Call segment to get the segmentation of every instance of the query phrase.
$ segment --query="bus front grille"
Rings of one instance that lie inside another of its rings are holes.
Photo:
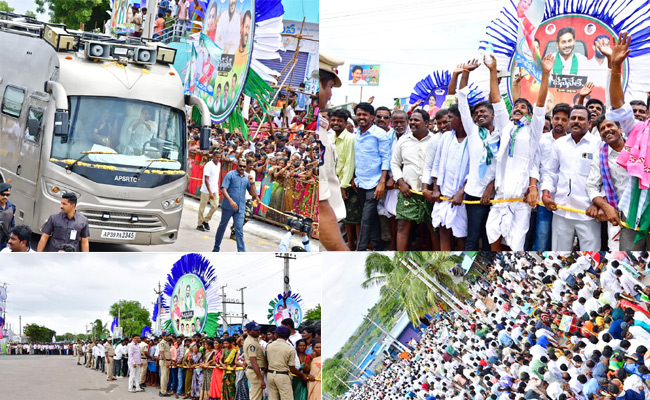
[[[140,214],[134,213],[124,213],[95,210],[79,210],[83,215],[87,217],[90,228],[104,228],[127,229],[135,229],[150,230],[164,227],[163,223],[159,217],[155,215]]]

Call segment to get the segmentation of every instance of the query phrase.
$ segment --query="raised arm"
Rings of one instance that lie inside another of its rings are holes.
[[[542,61],[542,80],[540,84],[540,89],[538,93],[538,97],[536,103],[537,107],[544,107],[547,95],[548,90],[549,78],[551,69],[552,70],[555,60],[555,56],[552,54],[547,54]]]
[[[623,87],[621,81],[622,68],[625,60],[630,53],[629,47],[631,40],[631,38],[626,31],[619,34],[618,41],[614,37],[612,38],[611,57],[611,70],[610,97],[611,105],[614,110],[621,108],[625,104]]]
[[[462,65],[462,74],[459,89],[461,89],[467,86],[468,84],[469,76],[470,72],[474,70],[480,66],[479,62],[477,59],[473,59]]]
[[[502,101],[501,96],[499,92],[498,80],[497,75],[497,64],[496,60],[494,56],[490,54],[490,59],[488,60],[488,56],[484,56],[484,63],[488,69],[490,74],[490,103],[495,104]]]
[[[457,83],[457,79],[459,75],[463,72],[463,69],[462,64],[459,64],[455,70],[452,73],[451,79],[448,88],[448,95],[455,95],[456,91]]]

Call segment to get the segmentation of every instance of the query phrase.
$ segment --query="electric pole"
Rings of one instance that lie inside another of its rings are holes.
[[[280,258],[284,259],[284,291],[287,295],[290,290],[291,292],[289,273],[289,260],[294,259],[296,259],[296,255],[291,253],[276,253],[276,258]]]
[[[248,287],[243,287],[236,290],[240,291],[241,297],[241,313],[242,325],[243,325],[244,315],[245,315],[244,304],[244,290]],[[244,327],[242,326],[242,331]]]
[[[157,292],[155,288],[154,287],[154,292],[157,296],[157,315],[155,332],[158,336],[161,332],[160,329],[161,309],[161,294],[162,294],[160,282],[159,280],[158,287]]]
[[[226,298],[225,289],[228,285],[226,284],[222,286],[221,285],[222,295],[222,305],[223,313],[222,313],[224,325],[225,326],[224,331],[225,332],[228,326],[227,317],[226,319],[227,314],[226,309],[227,300]]]

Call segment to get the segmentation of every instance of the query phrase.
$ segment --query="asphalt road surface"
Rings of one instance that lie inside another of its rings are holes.
[[[1,399],[6,400],[139,400],[159,399],[157,387],[147,387],[144,392],[132,393],[127,392],[128,378],[119,378],[114,381],[107,381],[105,374],[76,364],[76,358],[72,356],[61,356],[29,355],[13,356],[1,355],[0,360],[1,370],[0,377]]]
[[[209,223],[211,229],[207,232],[196,231],[199,202],[195,199],[185,196],[184,207],[182,214],[179,235],[175,243],[166,245],[157,245],[153,246],[111,243],[90,243],[90,252],[209,252],[213,249],[216,232],[221,218],[221,209],[217,209]],[[250,219],[244,227],[244,239],[247,252],[273,252],[277,251],[282,237],[287,233],[286,229],[260,220]],[[221,245],[221,252],[237,252],[236,240],[230,239],[230,233],[231,219]],[[295,234],[292,240],[292,246],[300,246],[300,238]],[[32,244],[35,249],[40,236],[34,235]],[[319,242],[312,239],[311,243],[314,249],[319,249]]]

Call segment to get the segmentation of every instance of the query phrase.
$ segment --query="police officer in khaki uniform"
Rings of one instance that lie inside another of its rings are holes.
[[[112,338],[110,336],[104,345],[105,349],[106,362],[107,376],[107,381],[118,380],[113,376],[114,368],[114,356],[116,355],[115,350],[111,342]]]
[[[245,326],[248,335],[244,342],[243,350],[246,365],[247,365],[245,373],[250,385],[249,400],[262,400],[264,391],[266,387],[264,376],[267,368],[267,360],[264,351],[258,341],[261,327],[255,321],[251,321]]]
[[[140,373],[140,388],[143,389],[146,387],[145,383],[147,370],[148,360],[149,347],[148,343],[151,340],[147,338],[142,340],[139,344],[142,362],[142,367]]]
[[[164,397],[172,396],[167,393],[167,388],[169,381],[169,372],[171,364],[171,352],[170,347],[168,341],[169,337],[168,333],[163,331],[161,335],[162,335],[162,339],[159,344],[159,355],[160,377],[160,390],[159,396]]]
[[[93,358],[92,355],[93,353],[94,343],[90,341],[87,347],[87,356],[86,367],[89,368],[92,366],[92,362]]]
[[[77,365],[81,365],[80,361],[83,351],[83,349],[82,342],[79,342],[75,344],[75,348],[77,359]],[[30,345],[30,349],[31,351],[31,347]]]
[[[278,339],[267,346],[268,371],[267,376],[269,395],[269,400],[293,400],[293,393],[290,372],[296,376],[294,379],[300,379],[307,380],[306,376],[295,367],[296,351],[287,341],[290,335],[289,329],[283,325],[275,329]]]

